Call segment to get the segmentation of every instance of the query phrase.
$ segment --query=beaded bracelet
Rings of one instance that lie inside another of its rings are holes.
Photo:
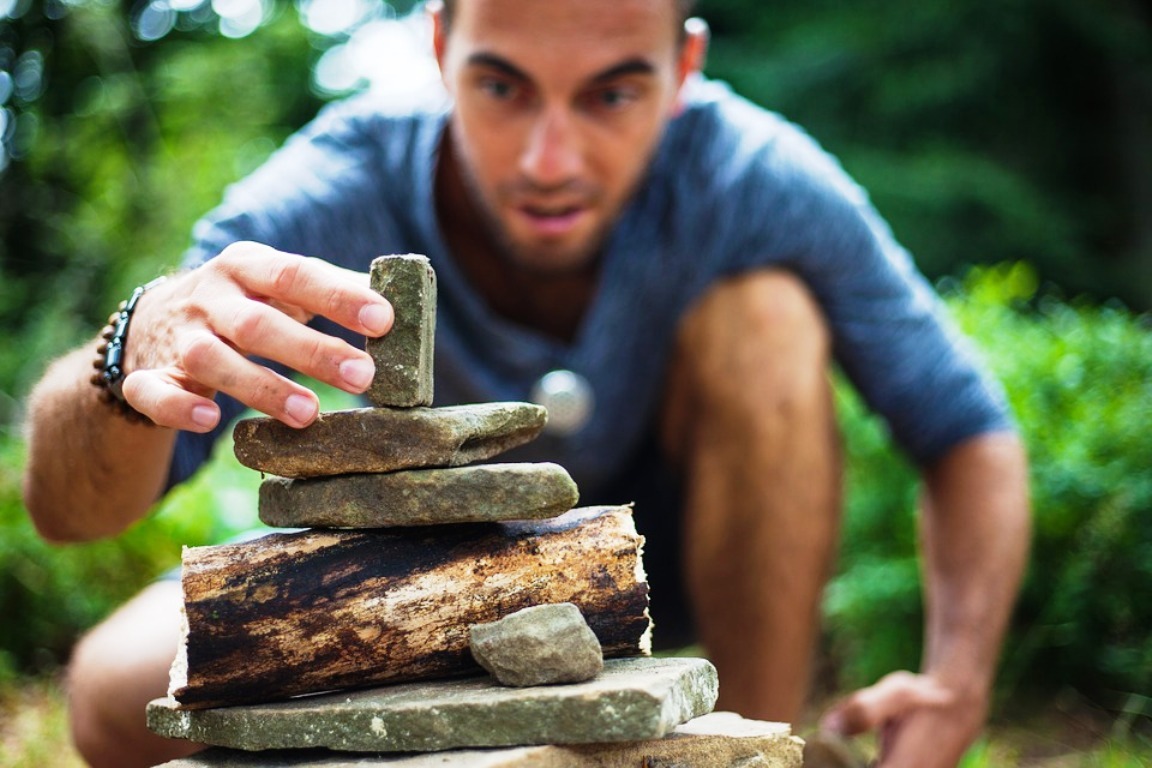
[[[115,409],[122,416],[133,423],[152,423],[150,419],[137,411],[125,400],[122,389],[125,373],[123,367],[130,322],[140,298],[149,290],[164,281],[167,277],[161,276],[135,289],[128,300],[120,303],[117,311],[110,315],[108,323],[101,333],[102,342],[97,349],[97,357],[94,363],[95,372],[90,382],[101,391],[101,400]]]

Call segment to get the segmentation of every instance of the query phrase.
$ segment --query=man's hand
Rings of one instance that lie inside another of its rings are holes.
[[[887,675],[874,685],[855,692],[833,706],[821,720],[821,729],[845,736],[852,736],[871,731],[879,731],[880,755],[877,765],[881,768],[954,768],[982,729],[987,709],[987,696],[959,690],[930,675],[900,671]]]
[[[298,428],[313,422],[318,413],[318,400],[310,390],[247,358],[262,357],[349,392],[360,393],[368,389],[374,374],[373,362],[367,352],[304,325],[317,314],[365,336],[380,336],[392,328],[393,310],[385,299],[369,288],[367,275],[346,270],[321,260],[283,253],[256,243],[236,243],[199,268],[155,287],[140,301],[130,329],[123,392],[129,404],[161,426],[199,432],[210,431],[219,421],[220,411],[211,398],[216,391],[227,393],[246,405]]]

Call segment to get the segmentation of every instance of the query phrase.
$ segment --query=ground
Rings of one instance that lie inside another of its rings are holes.
[[[1134,731],[1133,724],[1121,717],[1098,710],[1071,694],[1046,699],[1027,713],[1019,712],[997,717],[988,730],[987,736],[976,746],[965,761],[963,768],[1140,768],[1152,765],[1152,734]],[[58,680],[49,678],[0,682],[0,768],[83,768],[82,762],[69,743],[64,698]]]

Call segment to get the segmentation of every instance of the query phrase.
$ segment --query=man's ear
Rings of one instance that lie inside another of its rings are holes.
[[[684,21],[684,37],[678,59],[678,91],[682,89],[688,78],[700,72],[704,65],[710,38],[710,30],[706,21],[698,17],[692,17]],[[682,99],[678,92],[674,113],[678,114],[682,108]]]
[[[426,5],[426,12],[431,20],[432,28],[432,35],[433,51],[443,77],[444,67],[444,59],[446,47],[446,34],[443,4],[438,0],[431,0]]]

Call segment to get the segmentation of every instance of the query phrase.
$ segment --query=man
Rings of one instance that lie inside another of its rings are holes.
[[[922,671],[895,673],[832,708],[824,727],[847,734],[882,728],[884,766],[953,766],[984,721],[997,654],[1025,558],[1028,524],[1025,459],[1001,400],[942,317],[939,304],[857,188],[807,137],[785,122],[696,77],[706,41],[700,25],[686,24],[687,3],[670,0],[462,0],[434,13],[434,43],[451,107],[376,105],[363,98],[327,110],[198,226],[187,270],[140,296],[131,322],[121,391],[128,405],[158,426],[128,420],[89,381],[95,342],[54,363],[31,397],[26,502],[42,534],[58,541],[112,535],[141,518],[166,488],[190,475],[241,402],[298,427],[312,422],[319,408],[313,392],[281,374],[290,368],[351,392],[364,392],[374,372],[358,337],[388,332],[392,308],[367,288],[364,269],[380,253],[415,251],[429,255],[440,277],[435,404],[523,398],[549,370],[573,370],[587,381],[594,398],[591,420],[568,434],[549,435],[524,450],[566,464],[587,501],[637,501],[638,524],[647,537],[657,641],[687,605],[721,680],[720,706],[753,717],[797,722],[804,699],[821,595],[836,543],[840,465],[828,376],[833,354],[925,472],[923,532],[928,617]],[[93,765],[146,765],[185,749],[143,732],[143,703],[162,692],[177,638],[175,585],[159,582],[80,642],[69,682],[76,742]]]

